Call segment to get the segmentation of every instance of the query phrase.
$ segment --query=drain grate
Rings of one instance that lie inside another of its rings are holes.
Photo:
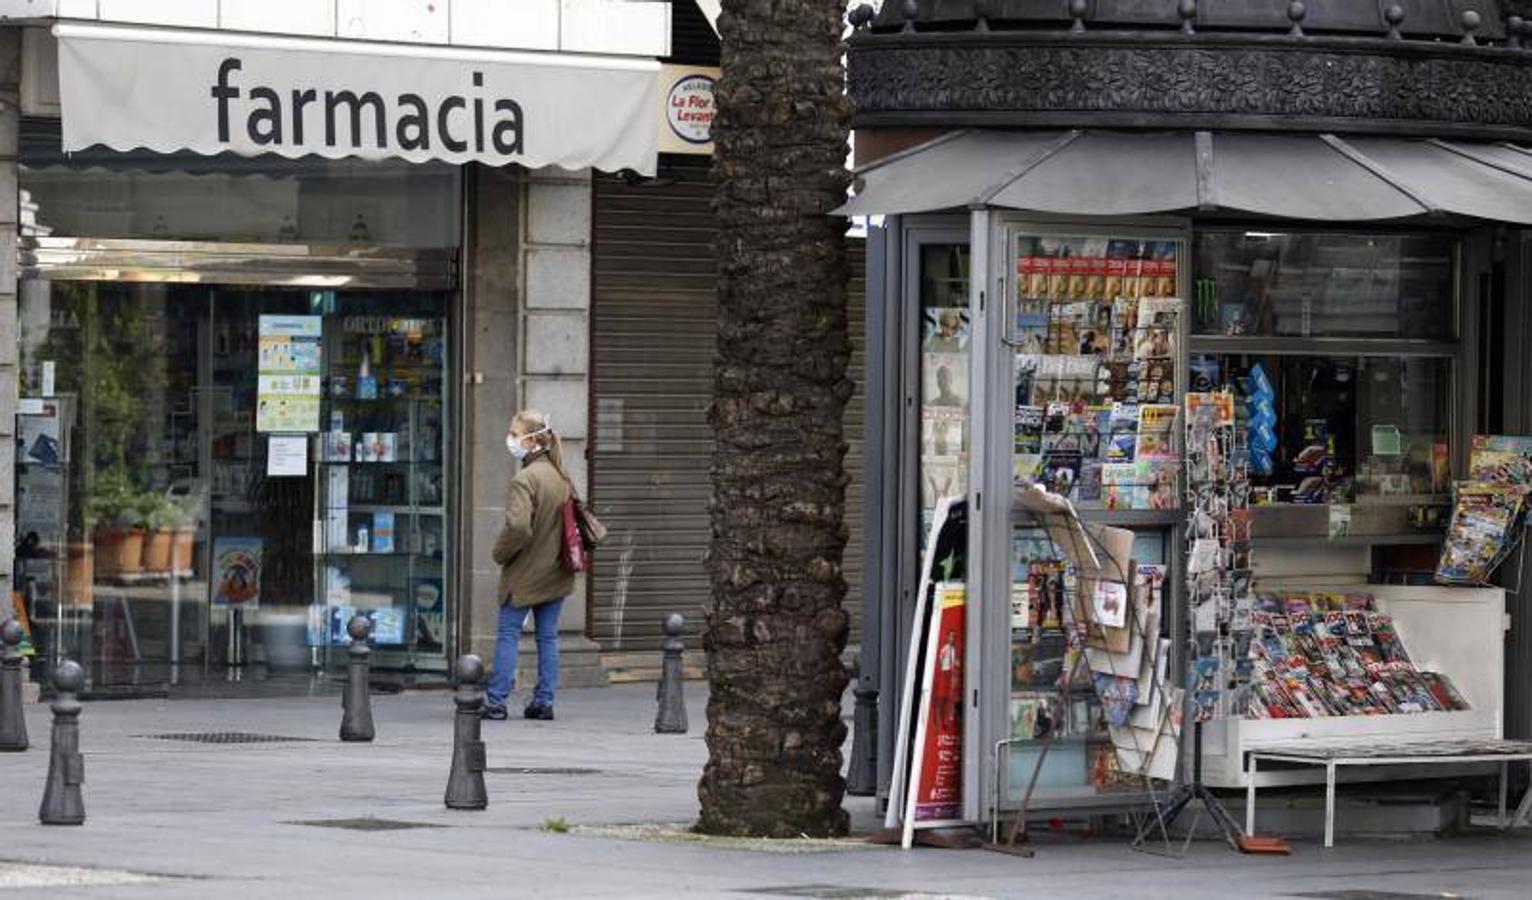
[[[484,770],[487,774],[506,775],[580,776],[601,774],[601,770],[590,768],[568,767],[488,767]]]
[[[391,831],[448,827],[443,824],[363,817],[363,818],[326,819],[291,821],[286,824],[369,832]]]
[[[212,744],[261,744],[295,742],[314,742],[314,738],[243,732],[173,732],[169,733],[138,735],[134,737],[154,740],[177,741]]]

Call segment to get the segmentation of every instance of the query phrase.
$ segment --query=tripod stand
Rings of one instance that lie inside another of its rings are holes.
[[[1203,722],[1195,722],[1193,728],[1193,772],[1191,781],[1176,787],[1168,796],[1163,805],[1157,805],[1132,842],[1132,847],[1150,852],[1147,843],[1153,830],[1158,830],[1163,837],[1168,853],[1170,848],[1170,828],[1186,809],[1195,802],[1213,819],[1232,849],[1242,851],[1243,831],[1210,790],[1202,782],[1202,770]],[[1194,835],[1201,816],[1201,810],[1188,829],[1186,839],[1178,855],[1183,855]]]

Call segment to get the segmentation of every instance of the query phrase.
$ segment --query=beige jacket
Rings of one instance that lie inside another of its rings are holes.
[[[502,604],[508,599],[517,607],[533,606],[567,596],[573,591],[575,577],[564,569],[559,559],[563,536],[563,506],[569,495],[569,485],[544,454],[525,464],[511,482],[507,498],[505,521],[492,552],[492,558],[501,568],[499,595]]]

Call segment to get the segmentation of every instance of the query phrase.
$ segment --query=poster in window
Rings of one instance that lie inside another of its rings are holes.
[[[923,357],[923,403],[927,406],[966,408],[969,395],[968,372],[969,361],[966,354],[942,353],[925,353]]]
[[[260,537],[217,537],[214,542],[213,559],[212,605],[233,608],[254,608],[259,606],[263,542]]]
[[[966,353],[969,347],[970,331],[970,314],[968,309],[963,307],[929,307],[922,310],[922,350],[929,353],[950,354]]]
[[[18,401],[16,430],[17,461],[23,463],[56,466],[69,461],[64,442],[65,436],[61,427],[61,414],[59,400],[24,398]]]
[[[321,380],[321,316],[261,315],[259,319],[257,418],[256,427],[259,432],[319,432]]]
[[[445,636],[445,613],[444,594],[441,580],[432,578],[423,578],[414,580],[412,591],[415,609],[416,645],[420,647],[443,647]]]

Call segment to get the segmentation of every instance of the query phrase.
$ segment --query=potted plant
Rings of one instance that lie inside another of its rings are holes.
[[[200,498],[192,494],[169,497],[177,515],[172,541],[171,560],[172,577],[188,577],[192,574],[197,524],[200,511]]]
[[[90,526],[94,544],[95,574],[110,576],[134,574],[141,570],[143,532],[133,526],[139,517],[136,509],[137,499],[123,473],[109,470],[98,477],[85,504],[85,520]]]
[[[146,573],[169,575],[173,570],[172,553],[177,529],[182,522],[183,514],[178,504],[162,493],[150,492],[142,496],[140,508],[146,527],[146,534],[143,547],[142,568]]]

